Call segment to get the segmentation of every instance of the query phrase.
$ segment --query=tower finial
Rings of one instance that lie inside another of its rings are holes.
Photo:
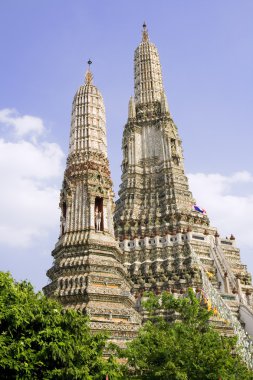
[[[85,78],[85,82],[88,84],[90,84],[92,82],[93,76],[91,72],[90,67],[92,63],[93,62],[89,59],[87,63],[88,64],[88,68],[86,72]]]
[[[147,42],[149,38],[148,35],[147,24],[146,26],[145,20],[143,24],[142,37],[142,41],[146,42],[146,40]]]

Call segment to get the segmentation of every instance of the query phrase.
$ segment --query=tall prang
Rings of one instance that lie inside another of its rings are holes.
[[[111,339],[122,345],[128,340],[135,336],[140,326],[141,318],[134,308],[135,301],[130,291],[131,285],[126,276],[126,271],[122,264],[122,254],[114,237],[113,220],[113,211],[114,207],[112,185],[107,154],[107,150],[104,103],[100,92],[92,83],[92,74],[89,68],[86,74],[85,84],[80,87],[73,100],[69,152],[60,198],[61,218],[60,237],[52,253],[54,260],[52,268],[48,270],[47,274],[51,282],[43,289],[45,294],[60,301],[67,308],[73,308],[81,311],[89,316],[92,331],[108,330],[111,334]]]
[[[188,187],[188,181],[184,173],[183,158],[181,143],[176,126],[171,117],[162,81],[161,67],[158,52],[154,44],[150,43],[146,27],[144,26],[142,41],[135,51],[134,64],[134,70],[135,96],[130,98],[128,120],[124,130],[122,146],[123,151],[122,174],[122,183],[119,193],[120,198],[116,206],[115,221],[119,238],[127,237],[132,238],[137,234],[155,235],[159,231],[166,232],[170,228],[176,229],[180,226],[188,226],[187,219],[191,214],[204,229],[208,226],[208,219],[197,214],[192,214],[192,207],[194,201]]]
[[[122,148],[123,154],[121,183],[114,217],[115,231],[124,255],[124,264],[133,283],[138,307],[144,291],[152,290],[158,293],[164,290],[180,295],[192,286],[216,312],[216,326],[224,333],[235,333],[244,349],[245,360],[252,365],[252,357],[248,350],[249,344],[246,331],[253,337],[253,306],[251,277],[246,266],[241,263],[240,252],[236,247],[233,235],[229,238],[221,238],[215,228],[211,227],[207,216],[199,207],[194,207],[195,202],[189,189],[188,180],[184,171],[184,163],[181,140],[176,126],[170,113],[163,84],[161,67],[157,48],[150,41],[146,25],[144,23],[141,42],[134,53],[134,97],[129,98],[128,119],[123,132]]]

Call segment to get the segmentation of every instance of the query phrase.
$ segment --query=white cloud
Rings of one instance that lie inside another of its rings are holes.
[[[63,161],[64,155],[59,145],[42,140],[42,136],[40,136],[45,130],[43,122],[40,118],[27,115],[23,116],[19,116],[15,110],[0,110],[0,123],[4,124],[1,129],[5,134],[14,128],[15,134],[14,138],[6,137],[0,138],[0,176],[1,180],[0,193],[0,244],[5,246],[22,247],[27,247],[32,245],[42,238],[45,239],[59,223],[59,211],[57,206],[59,201],[59,189],[60,183],[63,173]]]
[[[225,181],[226,180],[230,181],[230,183],[252,183],[253,181],[253,176],[247,171],[240,171],[242,172],[238,172],[234,173],[231,177],[225,177]]]
[[[17,137],[24,137],[32,134],[34,138],[36,136],[42,135],[45,129],[42,119],[38,117],[27,115],[20,116],[15,109],[2,109],[0,112],[0,123],[8,127],[14,127],[14,131]]]
[[[252,174],[246,171],[240,171],[229,176],[225,176],[218,174],[208,174],[200,173],[188,175],[190,187],[197,204],[207,210],[207,213],[210,219],[211,225],[217,227],[222,236],[233,233],[236,237],[239,248],[243,248],[249,253],[253,248],[253,236],[252,232],[253,224],[253,178]]]

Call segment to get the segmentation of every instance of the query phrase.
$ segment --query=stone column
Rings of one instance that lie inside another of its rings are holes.
[[[229,284],[228,275],[226,271],[224,274],[224,289],[225,293],[231,293]]]
[[[95,205],[92,201],[90,204],[90,227],[94,229],[95,229],[95,219],[94,215],[95,209]]]

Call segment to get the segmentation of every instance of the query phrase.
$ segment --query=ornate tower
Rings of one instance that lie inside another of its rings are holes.
[[[69,152],[60,198],[61,218],[60,237],[52,253],[54,260],[53,266],[47,273],[51,283],[44,288],[45,294],[60,301],[65,307],[78,309],[90,316],[91,320],[91,327],[93,331],[104,330],[110,330],[113,339],[120,344],[129,339],[133,338],[138,330],[141,319],[139,315],[133,308],[134,299],[130,292],[130,284],[126,277],[125,269],[122,264],[122,255],[114,236],[112,213],[114,208],[112,184],[107,156],[107,149],[105,119],[105,110],[102,97],[97,87],[92,84],[92,75],[89,68],[85,80],[85,84],[80,87],[73,100]]]
[[[115,231],[124,255],[124,264],[134,285],[136,299],[140,300],[144,290],[152,290],[158,292],[165,290],[180,294],[184,293],[187,287],[192,287],[202,294],[217,312],[217,325],[226,332],[226,325],[222,322],[229,320],[229,325],[237,335],[242,337],[243,345],[247,348],[248,340],[240,321],[244,322],[245,329],[253,336],[252,285],[250,276],[245,265],[241,263],[239,251],[236,247],[234,237],[222,239],[215,228],[211,227],[208,218],[205,214],[194,209],[195,202],[189,189],[187,177],[184,172],[184,164],[181,141],[170,113],[164,89],[158,52],[154,44],[150,42],[146,26],[144,23],[141,42],[135,51],[134,60],[134,98],[130,98],[127,124],[124,129],[122,145],[123,155],[121,184],[114,217]],[[244,356],[250,352],[245,347]],[[248,361],[253,360],[248,356]]]
[[[194,201],[188,187],[188,182],[184,172],[182,148],[177,129],[171,117],[162,81],[161,67],[157,49],[149,40],[146,26],[144,26],[142,41],[135,51],[134,63],[135,85],[135,94],[134,99],[130,97],[128,122],[124,130],[122,147],[123,151],[122,174],[122,184],[119,192],[120,198],[117,204],[115,219],[119,238],[127,237],[131,238],[139,234],[154,235],[159,232],[163,234],[169,229],[176,229],[180,226],[187,227],[187,218],[190,214],[195,216],[203,230],[208,224],[208,219],[197,214],[192,214],[192,206]]]

